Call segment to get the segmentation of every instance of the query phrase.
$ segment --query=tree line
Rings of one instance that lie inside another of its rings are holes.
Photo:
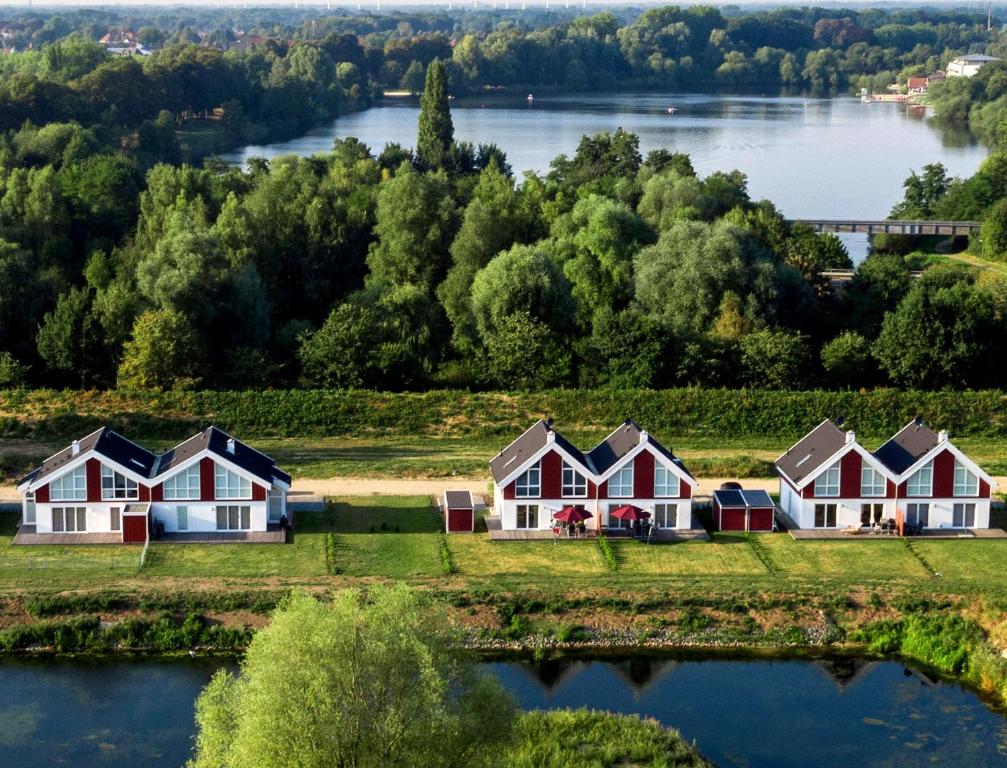
[[[925,388],[985,387],[998,383],[988,360],[1002,351],[1007,290],[999,277],[943,268],[914,279],[901,255],[876,253],[859,266],[850,288],[836,291],[822,271],[853,266],[839,240],[787,224],[771,202],[750,200],[744,175],[736,171],[698,176],[687,156],[658,149],[642,158],[637,137],[624,131],[583,137],[573,156],[558,156],[547,174],[515,178],[499,148],[454,141],[448,98],[447,68],[436,59],[428,69],[415,150],[391,144],[376,153],[355,139],[339,140],[328,155],[250,161],[246,169],[155,164],[139,182],[123,156],[81,153],[80,126],[47,125],[22,145],[55,160],[4,172],[0,209],[0,381],[54,386],[152,388],[358,387],[383,389],[612,387],[860,387],[887,384]],[[1001,161],[994,155],[983,168],[991,174]]]

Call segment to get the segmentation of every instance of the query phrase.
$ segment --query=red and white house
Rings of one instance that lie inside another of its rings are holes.
[[[211,533],[241,540],[250,532],[265,532],[287,514],[286,498],[291,482],[290,476],[276,467],[274,460],[212,426],[164,453],[156,455],[108,428],[104,427],[69,445],[19,481],[17,486],[22,498],[22,530],[29,530],[40,544],[46,535],[80,534],[81,543],[90,540],[88,534],[120,534],[122,543],[144,542],[157,522],[163,525],[165,533],[190,534]]]
[[[553,429],[551,420],[540,420],[490,461],[494,482],[494,514],[499,517],[502,530],[548,530],[554,525],[553,516],[567,506],[579,506],[594,515],[590,525],[599,529],[624,525],[621,521],[609,518],[609,512],[628,503],[649,512],[658,527],[668,529],[692,529],[692,495],[698,484],[681,461],[633,421],[627,421],[589,452],[583,453]]]
[[[992,478],[951,442],[946,431],[935,432],[917,419],[907,425],[872,454],[863,448],[852,431],[843,432],[829,419],[823,422],[776,460],[776,467],[780,477],[780,507],[799,528],[847,528],[872,525],[883,520],[903,521],[907,524],[930,529],[965,529],[988,528],[991,495],[996,486]]]

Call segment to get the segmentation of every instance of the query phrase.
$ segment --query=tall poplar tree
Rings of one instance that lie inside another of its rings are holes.
[[[424,92],[421,98],[416,154],[421,166],[426,169],[444,168],[448,161],[453,140],[453,128],[448,99],[448,76],[444,63],[437,58],[428,65],[426,74]]]

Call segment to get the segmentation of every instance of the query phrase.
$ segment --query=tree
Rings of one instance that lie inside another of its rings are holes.
[[[1007,255],[1007,197],[998,201],[984,214],[980,234],[980,246],[983,257],[992,260],[1003,260]]]
[[[453,142],[454,134],[449,105],[449,87],[447,71],[443,62],[439,59],[435,59],[429,65],[426,72],[424,92],[421,98],[416,153],[419,164],[424,168],[431,169],[445,168]]]
[[[204,356],[201,341],[187,318],[175,310],[158,310],[144,312],[136,319],[131,337],[125,344],[123,358],[118,370],[118,385],[125,389],[142,390],[179,389],[192,388],[198,384],[202,376]]]
[[[37,334],[36,341],[39,355],[50,370],[66,381],[73,381],[82,386],[93,383],[98,373],[96,362],[100,357],[101,336],[98,325],[91,312],[91,293],[88,289],[74,288],[61,295],[53,311],[46,313]]]
[[[782,331],[763,330],[747,335],[740,340],[741,362],[744,369],[746,383],[755,388],[776,390],[801,389],[807,383],[809,354],[807,344],[800,335]]]
[[[402,584],[391,587],[373,585],[365,596],[358,590],[342,591],[328,606],[303,593],[294,594],[252,640],[238,674],[223,670],[217,673],[197,701],[196,718],[199,730],[191,768],[328,768],[335,765],[350,768],[460,768],[492,765],[512,737],[516,709],[497,681],[482,672],[451,643],[455,638],[444,610]]]
[[[876,338],[886,314],[894,310],[908,292],[912,284],[912,277],[906,261],[897,254],[871,253],[858,267],[850,284],[843,293],[843,300],[852,326],[868,339]]]
[[[572,367],[572,356],[569,349],[547,325],[531,317],[527,312],[520,311],[503,317],[485,339],[487,363],[486,367],[487,377],[491,385],[505,390],[561,387],[569,383]]]
[[[820,355],[823,368],[828,375],[830,384],[847,389],[872,385],[874,379],[874,365],[870,353],[870,342],[856,331],[845,331],[822,347]]]
[[[418,93],[425,88],[425,71],[422,63],[414,59],[404,73],[400,82],[400,87],[412,94]]]

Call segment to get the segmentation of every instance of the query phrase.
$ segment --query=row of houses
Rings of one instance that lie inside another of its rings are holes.
[[[71,542],[146,542],[154,531],[186,540],[214,539],[257,540],[253,534],[277,531],[286,520],[291,479],[270,457],[212,426],[165,452],[155,453],[104,427],[68,445],[18,482],[23,517],[18,531],[22,543]],[[834,421],[825,420],[777,459],[775,466],[780,478],[778,507],[767,493],[732,487],[715,491],[711,504],[716,528],[723,530],[771,530],[778,511],[793,528],[822,529],[869,527],[891,520],[914,529],[987,529],[995,480],[951,442],[946,431],[935,432],[916,419],[872,452]],[[682,532],[700,529],[693,515],[697,481],[680,458],[634,421],[628,419],[595,446],[583,452],[556,431],[551,420],[539,420],[489,462],[493,480],[493,524],[497,530],[520,532],[550,531],[564,515],[574,515],[598,531],[626,527],[633,522],[626,510],[638,510],[659,531]],[[468,493],[445,497],[447,530],[473,530],[475,504]]]

